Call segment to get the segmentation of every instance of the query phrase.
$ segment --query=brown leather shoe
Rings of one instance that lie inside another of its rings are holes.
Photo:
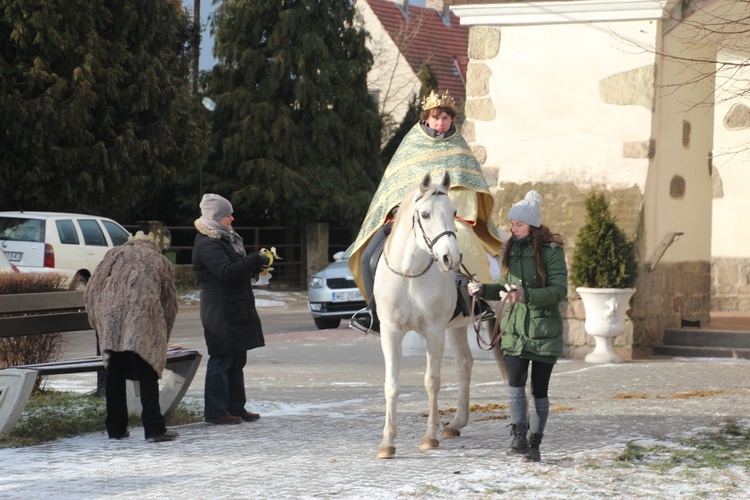
[[[206,418],[204,422],[215,425],[221,425],[238,424],[242,422],[242,418],[238,416],[230,415],[225,415],[225,416],[210,418]]]
[[[259,420],[261,416],[259,414],[250,412],[246,412],[242,415],[238,415],[244,422],[251,422]]]

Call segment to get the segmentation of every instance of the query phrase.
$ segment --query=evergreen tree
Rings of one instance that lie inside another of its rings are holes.
[[[421,84],[419,98],[420,102],[434,90],[439,93],[438,82],[437,78],[432,70],[428,62],[423,62],[417,75],[417,77]]]
[[[214,117],[214,156],[210,159],[208,184],[211,189],[228,197],[243,218],[257,221],[261,216],[293,228],[307,221],[334,222],[354,227],[360,223],[382,172],[379,162],[380,119],[376,104],[367,91],[366,77],[373,58],[365,46],[366,33],[355,25],[355,8],[349,0],[224,0],[216,11],[212,23],[215,40],[214,54],[220,62],[215,66],[209,93],[216,102]]]
[[[381,164],[387,167],[392,157],[395,153],[406,134],[419,122],[421,111],[421,100],[414,96],[409,104],[407,111],[398,127],[383,148],[381,152]]]
[[[198,169],[199,162],[205,160],[208,143],[208,121],[197,112],[200,105],[190,93],[188,77],[191,21],[178,0],[121,0],[113,3],[99,0],[0,0],[0,173],[0,206],[4,209],[33,209],[91,212],[131,221],[139,217],[160,217],[155,211],[171,204],[171,199],[162,200],[159,195],[176,177]]]

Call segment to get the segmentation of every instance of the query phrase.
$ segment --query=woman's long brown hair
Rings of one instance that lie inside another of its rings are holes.
[[[561,235],[557,233],[552,233],[549,228],[544,225],[540,225],[540,227],[529,226],[530,230],[528,240],[534,254],[535,265],[537,272],[541,279],[542,287],[546,287],[546,271],[542,263],[542,246],[546,243],[555,243],[563,247],[563,240]],[[503,275],[507,278],[509,271],[509,259],[512,246],[514,243],[514,238],[510,238],[507,242],[502,261],[503,267]]]

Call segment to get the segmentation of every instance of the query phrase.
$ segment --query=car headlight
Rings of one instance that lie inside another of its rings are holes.
[[[312,277],[309,284],[310,288],[322,288],[324,284],[324,282],[323,278],[319,277]]]

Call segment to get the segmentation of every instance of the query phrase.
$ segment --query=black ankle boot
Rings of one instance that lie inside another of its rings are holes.
[[[529,438],[528,443],[529,447],[523,459],[525,461],[529,461],[540,462],[540,454],[539,447],[542,440],[543,434],[537,433],[532,433]]]
[[[525,454],[529,448],[529,444],[527,440],[527,432],[528,426],[526,422],[522,422],[514,424],[510,424],[511,428],[511,436],[514,436],[508,452],[510,454]]]

